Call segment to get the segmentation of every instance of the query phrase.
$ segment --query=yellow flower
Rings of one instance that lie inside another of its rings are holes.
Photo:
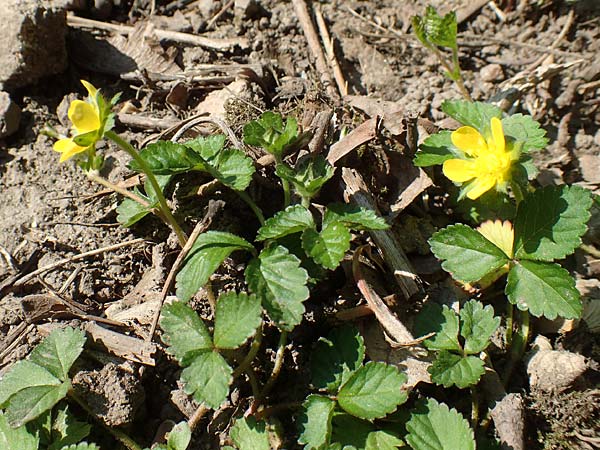
[[[495,117],[491,119],[491,135],[486,139],[475,129],[469,126],[464,126],[451,133],[451,140],[455,147],[463,153],[464,158],[446,160],[443,165],[443,173],[451,180],[457,183],[469,183],[466,187],[466,196],[471,199],[476,199],[486,192],[493,188],[504,190],[507,182],[510,178],[512,164],[518,157],[518,151],[507,151],[501,120]]]
[[[477,229],[478,232],[504,252],[509,258],[513,258],[514,234],[514,230],[512,224],[508,221],[503,222],[499,220],[494,221],[490,220],[482,223]]]
[[[77,154],[83,152],[92,147],[101,137],[103,125],[103,114],[98,104],[97,93],[97,89],[87,81],[81,80],[88,93],[87,101],[75,100],[71,103],[68,112],[68,116],[73,125],[72,130],[72,137],[60,139],[54,144],[53,149],[61,154],[60,162],[63,162]],[[78,145],[74,140],[75,137],[96,131],[96,135],[91,137],[91,143],[86,146]]]

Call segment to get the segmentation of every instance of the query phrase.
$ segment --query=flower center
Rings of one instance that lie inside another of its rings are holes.
[[[509,154],[504,152],[500,154],[493,152],[486,152],[479,155],[476,159],[477,172],[480,174],[491,175],[497,178],[502,178],[510,167],[510,158]]]

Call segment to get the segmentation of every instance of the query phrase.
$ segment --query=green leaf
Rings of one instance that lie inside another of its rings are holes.
[[[185,145],[168,141],[158,141],[145,147],[140,153],[140,157],[145,161],[149,168],[154,174],[163,175],[170,175],[185,172],[190,170],[195,166],[202,163],[202,159],[191,149]],[[137,172],[144,172],[135,159],[129,162],[129,168]]]
[[[242,191],[248,187],[251,181],[255,169],[252,159],[245,155],[243,151],[236,149],[222,149],[225,142],[225,136],[221,135],[214,135],[206,137],[198,137],[193,140],[185,142],[185,145],[193,149],[203,159],[194,169],[207,172],[222,183],[227,186],[235,190]]]
[[[239,450],[270,450],[270,445],[265,422],[261,421],[258,422],[252,417],[237,419],[230,431],[230,437]]]
[[[445,161],[456,157],[454,150],[455,148],[451,140],[451,131],[441,131],[441,132],[431,135],[419,146],[419,149],[415,155],[414,162],[416,166],[424,167],[442,164]]]
[[[463,125],[472,127],[479,131],[485,137],[491,135],[490,121],[494,117],[501,118],[502,114],[501,109],[489,103],[477,102],[472,102],[461,100],[445,100],[441,107],[442,111],[459,122]]]
[[[315,389],[326,389],[330,392],[335,392],[343,382],[345,382],[350,374],[359,368],[364,358],[365,352],[364,341],[358,330],[353,326],[347,325],[333,329],[326,338],[320,338],[312,355],[311,366],[312,383]]]
[[[302,245],[307,254],[312,257],[315,262],[328,269],[334,270],[343,258],[346,252],[350,249],[351,234],[344,224],[338,222],[334,222],[326,226],[319,232],[311,228],[305,230],[302,236]]]
[[[184,421],[177,424],[173,428],[168,434],[167,445],[167,450],[186,450],[191,440],[191,431],[188,423]]]
[[[95,130],[85,133],[79,134],[73,137],[73,142],[80,146],[84,147],[88,147],[97,142],[98,138],[98,132]]]
[[[459,320],[457,314],[447,306],[429,302],[417,317],[415,323],[415,331],[419,337],[432,332],[436,333],[434,336],[424,341],[424,346],[431,350],[450,350],[461,351],[462,349],[458,340],[459,324]]]
[[[582,305],[579,293],[575,286],[575,281],[566,270],[556,264],[535,261],[521,260],[509,272],[505,291],[510,302],[516,305],[519,309],[524,311],[528,310],[531,314],[537,317],[543,316],[552,321],[558,316],[568,319],[580,318],[582,311]]]
[[[100,450],[100,448],[95,444],[82,442],[84,443],[75,444],[65,447],[61,448],[61,450]]]
[[[393,450],[403,445],[404,443],[402,440],[393,434],[387,431],[379,430],[380,431],[375,431],[368,434],[366,442],[365,450]]]
[[[432,381],[447,388],[454,385],[462,389],[463,388],[477,384],[480,378],[485,371],[483,361],[475,356],[463,356],[443,350],[437,354],[436,358],[428,370],[431,375]]]
[[[25,389],[33,387],[44,386],[55,387],[61,384],[60,380],[44,368],[28,360],[23,360],[14,364],[8,372],[4,374],[0,382],[0,407],[4,408],[11,396]]]
[[[220,349],[234,349],[239,347],[245,343],[247,339],[255,333],[262,320],[262,312],[260,300],[253,295],[249,296],[245,293],[238,293],[232,291],[221,294],[217,301],[215,311],[214,340],[215,346]]]
[[[451,11],[442,17],[438,14],[435,8],[431,6],[427,6],[424,17],[416,16],[412,18],[413,29],[417,37],[424,45],[428,47],[432,44],[452,48],[456,48],[457,23],[455,11]]]
[[[58,385],[40,385],[26,388],[21,390],[10,397],[8,405],[5,410],[6,417],[9,423],[13,427],[18,427],[30,421],[35,419],[53,407],[64,398],[71,387],[70,381],[65,381]]]
[[[372,432],[376,431],[375,427],[370,422],[360,419],[348,414],[335,411],[332,421],[332,442],[341,444],[341,447],[335,447],[333,443],[329,448],[337,448],[346,450],[355,449],[361,449],[365,448],[368,435]]]
[[[334,168],[322,155],[318,155],[314,158],[309,155],[299,160],[293,169],[283,163],[276,166],[276,174],[281,178],[291,183],[298,194],[304,198],[313,198],[327,181],[334,175]]]
[[[258,234],[256,240],[260,241],[268,239],[278,239],[285,236],[296,233],[315,226],[313,217],[309,210],[300,205],[291,205],[284,210],[277,213],[272,217],[266,220],[265,224],[258,230]]]
[[[494,311],[492,306],[488,305],[484,308],[480,302],[474,300],[470,300],[464,305],[460,311],[460,332],[465,341],[464,346],[464,350],[466,354],[477,354],[483,351],[489,344],[490,339],[500,324],[500,317],[494,317]]]
[[[396,367],[379,362],[370,362],[354,371],[340,390],[337,397],[340,406],[347,412],[357,417],[368,420],[383,417],[396,409],[399,404],[404,403],[407,399],[407,393],[401,389],[403,384],[407,381],[407,376],[400,373]]]
[[[213,349],[211,338],[205,325],[196,312],[191,308],[182,302],[176,301],[163,307],[161,311],[161,316],[160,325],[163,331],[162,341],[168,346],[167,352],[175,356],[182,366],[187,366],[198,353]]]
[[[405,439],[414,450],[475,450],[475,443],[473,432],[464,417],[454,409],[449,409],[445,404],[441,404],[433,399],[428,399],[427,402],[422,402],[411,414],[411,418],[406,425],[408,433]]]
[[[590,217],[590,211],[592,199],[589,191],[578,186],[548,186],[537,190],[525,198],[519,205],[515,222],[515,256],[519,258],[549,261],[561,259],[570,254],[581,244],[581,237],[585,232],[587,228],[586,224]]]
[[[69,411],[66,406],[57,411],[56,416],[52,424],[52,443],[49,445],[48,450],[58,450],[65,446],[75,444],[86,438],[90,434],[91,426],[87,423],[78,421]]]
[[[541,127],[539,123],[531,117],[518,113],[502,119],[502,126],[505,136],[510,138],[516,142],[522,143],[521,151],[527,152],[544,149],[548,144],[548,138],[546,138],[546,131]]]
[[[288,117],[284,126],[282,117],[278,114],[268,111],[260,115],[260,118],[245,125],[243,131],[245,144],[262,147],[268,152],[273,154],[279,158],[283,155],[284,148],[293,142],[296,138],[298,134],[296,120]]]
[[[253,251],[253,246],[245,240],[233,234],[219,231],[207,231],[199,236],[194,243],[192,248],[183,262],[181,268],[176,277],[176,295],[181,301],[186,302],[203,286],[208,282],[209,278],[214,272],[231,253],[236,250],[244,250]]]
[[[505,265],[509,260],[500,248],[489,241],[481,234],[475,230],[463,224],[457,224],[445,228],[435,233],[429,240],[432,251],[436,257],[442,261],[442,267],[456,280],[469,283],[477,281]]]
[[[245,272],[246,279],[249,287],[261,300],[270,318],[283,330],[290,331],[301,322],[304,309],[302,302],[309,297],[309,291],[307,287],[308,275],[305,269],[300,267],[300,260],[295,256],[289,253],[285,247],[275,245],[263,249],[258,257],[253,259],[248,265]]]
[[[330,398],[318,395],[309,395],[303,404],[303,414],[299,421],[300,430],[300,434],[298,442],[305,445],[305,450],[319,449],[328,444],[330,439],[332,428],[331,423],[335,406],[335,401],[331,400]]]
[[[124,227],[130,227],[136,223],[150,213],[150,209],[133,200],[126,198],[118,205],[116,210],[117,214],[117,220],[119,224]]]
[[[0,448],[8,450],[38,450],[39,438],[35,435],[29,433],[25,425],[23,425],[17,428],[14,428],[9,425],[5,415],[0,411]]]
[[[327,206],[323,219],[323,228],[333,223],[338,222],[353,230],[381,230],[388,229],[389,226],[382,217],[378,216],[375,211],[366,208],[340,203],[332,203]]]
[[[82,352],[86,339],[85,335],[83,331],[68,327],[63,329],[55,330],[37,346],[33,350],[29,358],[30,361],[44,368],[57,378],[63,381],[69,379],[68,373],[72,365]]]
[[[192,394],[197,401],[211,408],[216,409],[226,400],[229,392],[229,386],[233,380],[232,375],[232,369],[221,355],[215,351],[210,351],[197,355],[189,366],[182,371],[181,378],[185,384],[184,390],[188,394]]]

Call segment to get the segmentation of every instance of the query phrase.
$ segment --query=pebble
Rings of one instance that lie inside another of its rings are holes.
[[[494,64],[489,64],[483,67],[480,71],[480,76],[483,81],[488,82],[499,82],[504,80],[504,75],[502,67],[500,64]]]
[[[2,91],[0,94],[0,138],[6,137],[12,134],[18,130],[21,116],[21,110],[17,104],[12,101],[8,93]]]

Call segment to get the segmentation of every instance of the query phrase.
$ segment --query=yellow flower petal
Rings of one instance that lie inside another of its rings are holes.
[[[53,146],[54,150],[61,153],[60,162],[63,162],[75,155],[84,151],[88,148],[86,147],[80,146],[75,143],[72,139],[66,138],[65,139],[61,139],[55,142]]]
[[[74,100],[71,104],[68,111],[68,116],[72,123],[78,134],[81,134],[100,129],[100,121],[97,110],[90,104],[80,100]]]
[[[489,220],[481,224],[477,229],[479,233],[480,233],[487,239],[502,250],[507,256],[512,258],[513,254],[514,238],[514,230],[512,224],[508,221],[503,222],[499,220],[493,221]]]
[[[476,168],[476,164],[472,161],[460,159],[451,159],[444,162],[442,169],[445,176],[451,180],[459,183],[467,181],[477,176]]]
[[[503,132],[501,120],[495,117],[491,118],[491,126],[492,136],[495,152],[502,154],[505,152],[505,137]]]
[[[451,141],[458,149],[470,156],[476,156],[487,150],[487,144],[483,136],[474,128],[468,126],[464,126],[451,133]]]
[[[490,175],[483,175],[477,177],[475,181],[471,184],[470,189],[467,193],[467,198],[474,200],[476,199],[489,190],[494,186],[496,181],[494,176]]]
[[[80,81],[86,89],[87,91],[89,96],[94,99],[96,98],[97,90],[93,85],[85,80],[80,80]]]

